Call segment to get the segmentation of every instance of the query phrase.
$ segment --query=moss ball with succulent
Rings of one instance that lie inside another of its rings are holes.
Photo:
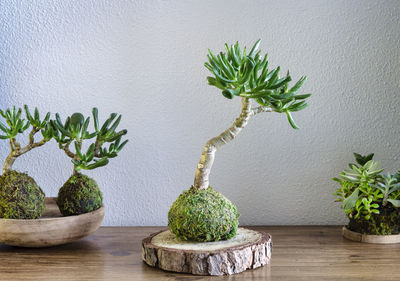
[[[5,160],[0,178],[0,218],[13,219],[37,219],[45,212],[45,194],[32,177],[27,174],[13,170],[13,164],[17,158],[33,149],[41,146],[51,140],[54,131],[50,123],[50,113],[47,113],[45,117],[41,119],[38,109],[35,108],[33,116],[30,112],[28,106],[24,105],[25,119],[23,116],[23,109],[14,107],[4,110],[0,110],[0,114],[5,122],[0,121],[0,139],[9,140],[10,152]],[[28,138],[27,144],[23,146],[17,139],[17,136],[22,134],[31,127]],[[40,131],[43,138],[39,141],[35,141],[35,135]]]
[[[95,180],[81,173],[81,170],[91,170],[108,164],[110,158],[115,158],[129,140],[121,141],[122,137],[127,133],[127,130],[116,131],[122,116],[113,112],[100,128],[97,108],[93,108],[92,112],[94,121],[94,132],[89,132],[88,129],[90,121],[90,117],[85,118],[81,113],[74,113],[63,122],[58,114],[56,114],[56,119],[51,121],[54,132],[53,137],[58,142],[59,146],[71,160],[73,164],[73,174],[64,184],[60,189],[57,199],[57,204],[62,214],[66,216],[77,215],[93,211],[102,206],[102,194]],[[92,142],[84,153],[83,151],[83,142],[91,141]],[[74,147],[74,151],[69,148],[73,142]],[[106,143],[110,146],[105,147]]]
[[[356,164],[349,164],[349,169],[342,172],[339,178],[333,178],[334,181],[338,182],[340,186],[333,195],[339,196],[336,201],[342,202],[342,207],[349,219],[348,229],[363,234],[384,235],[400,233],[400,177],[399,173],[383,175],[383,170],[378,162],[372,161],[374,154],[363,156],[354,152]]]
[[[217,241],[231,238],[235,236],[238,225],[239,214],[235,205],[225,197],[211,188],[209,184],[209,177],[214,160],[216,151],[225,144],[233,140],[247,124],[250,119],[259,113],[268,112],[284,113],[287,117],[290,124],[294,129],[299,129],[292,117],[291,112],[297,112],[308,106],[305,100],[312,94],[297,94],[307,77],[302,77],[293,86],[289,88],[290,77],[289,72],[281,78],[279,74],[281,68],[269,69],[268,55],[262,56],[258,48],[261,40],[258,40],[247,54],[246,47],[242,50],[238,43],[230,46],[225,44],[226,52],[220,52],[217,56],[209,49],[208,61],[204,65],[213,75],[213,77],[207,77],[208,83],[220,89],[223,96],[228,99],[239,97],[242,103],[241,113],[230,127],[217,136],[209,140],[204,147],[195,175],[194,185],[187,191],[183,192],[170,208],[168,215],[168,224],[173,234],[182,239],[200,241]]]

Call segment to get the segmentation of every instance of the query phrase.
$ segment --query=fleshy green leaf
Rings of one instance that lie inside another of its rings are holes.
[[[358,199],[359,199],[359,188],[356,188],[350,196],[344,199],[342,206],[343,209],[348,210],[354,208]]]
[[[397,208],[400,207],[400,200],[391,199],[387,199],[387,201],[391,203],[393,206]]]
[[[292,128],[296,129],[300,129],[299,128],[294,121],[289,111],[285,111],[286,114],[289,122],[292,127]]]

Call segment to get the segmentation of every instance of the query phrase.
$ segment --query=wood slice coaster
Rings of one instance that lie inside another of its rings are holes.
[[[342,228],[343,237],[350,240],[360,242],[366,243],[383,244],[387,244],[400,243],[400,234],[388,235],[375,235],[363,234],[349,230],[346,226]]]
[[[187,273],[198,275],[229,275],[242,272],[248,269],[253,269],[269,263],[271,256],[272,240],[270,235],[264,232],[251,230],[244,228],[238,228],[236,237],[229,240],[213,242],[197,242],[185,241],[178,239],[168,230],[161,231],[150,235],[142,241],[142,258],[144,262],[150,266],[159,268],[168,271]]]

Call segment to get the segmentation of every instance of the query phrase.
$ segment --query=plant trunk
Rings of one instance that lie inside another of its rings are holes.
[[[78,154],[76,150],[75,154],[72,155],[74,155],[73,158],[75,161],[79,161],[80,159],[79,155]],[[76,169],[77,166],[74,163],[73,170],[73,175],[78,175],[79,173]],[[78,144],[79,149],[81,150],[82,148],[82,141],[79,141]],[[67,154],[68,156],[68,153]]]
[[[227,143],[233,140],[246,125],[247,125],[248,121],[252,115],[251,105],[248,98],[242,98],[242,109],[240,115],[231,126],[219,135],[209,140],[204,147],[202,153],[200,160],[197,166],[194,183],[194,188],[199,189],[207,189],[209,185],[209,177],[210,173],[214,160],[216,151],[222,146]]]
[[[2,171],[2,174],[4,174],[8,171],[12,170],[12,167],[17,157],[12,154],[14,153],[10,153],[7,157],[4,163]]]
[[[43,139],[42,141],[35,143],[30,143],[24,147],[21,148],[19,144],[15,142],[15,138],[14,140],[10,140],[10,143],[11,151],[7,157],[4,163],[2,172],[3,174],[8,171],[12,170],[12,167],[17,157],[18,157],[37,147],[44,145],[44,144],[48,141]]]
[[[4,163],[2,171],[3,174],[8,171],[12,170],[12,167],[16,159],[16,158],[37,147],[39,147],[45,144],[48,140],[44,139],[40,141],[35,143],[34,141],[34,137],[33,137],[36,133],[40,131],[40,129],[34,127],[29,135],[29,142],[26,146],[22,147],[20,145],[16,140],[15,138],[10,138],[9,142],[11,151],[7,157]]]

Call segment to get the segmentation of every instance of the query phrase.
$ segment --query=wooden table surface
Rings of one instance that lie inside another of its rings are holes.
[[[39,280],[43,281],[72,280],[115,280],[119,281],[132,280],[279,280],[316,280],[320,281],[329,280],[341,280],[345,281],[358,280],[400,280],[400,244],[385,245],[363,244],[345,240],[341,235],[341,226],[274,226],[270,227],[249,227],[255,229],[272,233],[273,247],[271,264],[261,268],[230,276],[218,277],[207,277],[171,273],[148,267],[141,261],[141,240],[148,235],[164,228],[158,227],[102,227],[93,235],[81,241],[58,247],[39,249],[26,249],[0,245],[0,280],[18,281]]]

